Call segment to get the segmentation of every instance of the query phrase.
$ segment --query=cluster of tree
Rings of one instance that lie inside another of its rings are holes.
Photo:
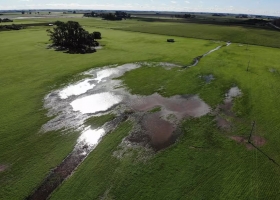
[[[24,15],[26,13],[31,15],[32,13],[32,12],[28,12],[22,11],[21,13]],[[40,12],[34,12],[36,14],[40,14]],[[51,13],[50,11],[49,14]]]
[[[195,18],[195,15],[187,14],[183,14],[185,15],[175,15],[171,17],[180,18]]]
[[[20,30],[24,28],[22,25],[19,25],[13,24],[11,25],[4,25],[0,26],[0,31],[9,30]]]
[[[245,14],[241,14],[243,15],[237,15],[236,18],[248,18],[249,16]]]
[[[121,11],[116,11],[115,14],[117,17],[127,19],[125,18],[130,18],[131,16],[131,15],[125,12]]]
[[[0,23],[5,22],[13,22],[13,20],[7,18],[1,19],[0,17]]]
[[[280,27],[280,18],[278,19],[274,19],[272,23],[275,25]]]
[[[86,13],[85,12],[84,17],[100,17],[106,20],[120,20],[124,19],[131,18],[131,15],[125,12],[119,11],[114,12],[116,13],[94,13],[96,12]]]
[[[120,17],[115,15],[114,13],[103,13],[99,15],[103,18],[101,19],[108,20],[113,20],[111,21],[120,20],[124,19]]]
[[[59,21],[58,21],[53,24],[57,26],[52,30],[48,29],[47,32],[48,32],[50,37],[50,41],[52,41],[52,45],[61,49],[66,50],[67,50],[72,53],[91,53],[96,51],[94,47],[99,46],[99,43],[95,40],[97,39],[101,39],[101,34],[100,32],[96,32],[90,33],[82,28],[80,24],[78,22],[70,21],[66,22],[66,23]]]
[[[215,16],[222,17],[227,15],[223,14],[216,13],[211,16]]]
[[[100,15],[99,14],[92,11],[91,13],[86,13],[85,12],[84,17],[100,17]]]
[[[241,23],[250,25],[265,26],[268,22],[268,21],[261,19],[247,19],[249,20],[245,20]]]

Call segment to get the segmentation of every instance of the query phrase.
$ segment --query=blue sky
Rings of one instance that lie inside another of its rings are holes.
[[[173,11],[196,12],[212,12],[235,13],[262,14],[269,15],[275,15],[280,16],[280,0],[200,0],[145,0],[77,0],[11,0],[0,0],[0,10],[19,9],[89,9],[116,10],[136,10]]]

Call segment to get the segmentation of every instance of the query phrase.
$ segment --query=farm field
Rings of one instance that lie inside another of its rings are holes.
[[[163,35],[184,37],[201,39],[212,40],[229,41],[237,43],[247,44],[280,48],[280,43],[278,39],[280,35],[279,30],[268,29],[235,25],[221,25],[211,24],[193,23],[189,23],[186,21],[163,22],[159,20],[151,21],[145,21],[145,18],[133,19],[122,21],[105,21],[98,18],[82,18],[78,16],[74,15],[70,15],[63,18],[53,18],[23,19],[15,19],[13,23],[16,24],[21,24],[52,23],[58,20],[65,22],[69,20],[73,20],[83,24],[83,26],[88,28],[93,27],[127,31],[147,33]],[[4,23],[7,24],[13,24],[11,23]]]
[[[231,125],[231,129],[223,129],[217,125],[216,114],[212,112],[199,118],[186,118],[180,124],[181,134],[176,143],[156,153],[147,154],[142,148],[132,150],[121,158],[113,156],[123,138],[127,136],[135,124],[130,120],[121,123],[117,128],[107,135],[78,168],[76,172],[53,193],[50,199],[206,199],[279,199],[280,149],[279,124],[280,120],[279,99],[280,44],[278,40],[280,32],[270,30],[220,26],[214,25],[149,22],[130,20],[118,22],[110,22],[94,19],[76,18],[87,31],[100,31],[103,38],[100,42],[103,48],[92,54],[68,54],[46,48],[49,43],[46,31],[49,27],[44,26],[28,27],[24,30],[0,32],[1,51],[0,60],[0,93],[1,101],[0,110],[2,114],[0,118],[0,199],[24,199],[40,185],[51,169],[55,168],[72,150],[81,132],[74,130],[41,133],[40,128],[51,118],[47,117],[47,110],[43,108],[45,94],[84,78],[78,74],[90,69],[111,65],[141,62],[166,62],[184,66],[192,65],[193,59],[229,41],[234,42],[202,58],[197,66],[188,68],[176,67],[169,70],[160,66],[145,66],[129,71],[119,78],[130,93],[145,96],[158,93],[164,97],[171,97],[175,95],[197,95],[214,110],[224,102],[226,93],[233,87],[238,87],[243,95],[235,98],[232,110],[234,116],[220,113]],[[236,138],[249,138],[253,121],[256,121],[251,135],[260,138],[259,150]],[[57,21],[58,17],[51,19],[34,19],[16,20],[15,23],[36,23]],[[112,119],[114,115],[87,122],[100,126],[105,122]],[[202,77],[211,75],[215,78],[208,83]],[[167,43],[166,39],[173,37],[176,43]],[[61,18],[61,22],[69,19]],[[266,155],[274,161],[269,160]]]

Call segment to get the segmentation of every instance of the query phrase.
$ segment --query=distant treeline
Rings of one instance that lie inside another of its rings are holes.
[[[195,15],[187,14],[183,14],[185,15],[173,15],[170,17],[181,18],[195,18]]]
[[[17,30],[20,30],[24,28],[22,25],[19,25],[13,24],[11,25],[4,25],[0,26],[0,31]]]
[[[13,22],[13,20],[7,18],[1,19],[0,17],[0,23],[5,22]]]
[[[124,19],[131,18],[131,15],[125,12],[119,11],[114,12],[116,13],[94,13],[96,12],[86,13],[85,12],[84,17],[100,17],[105,20],[120,20]]]
[[[249,18],[249,16],[245,14],[241,14],[243,15],[237,15],[236,18]]]
[[[211,16],[214,16],[223,17],[227,15],[225,14],[216,13]]]
[[[259,19],[247,19],[249,20],[245,20],[239,23],[250,25],[253,25],[264,26],[268,24],[268,21],[267,20]]]
[[[273,20],[273,22],[272,23],[277,26],[280,26],[280,18],[278,19]]]

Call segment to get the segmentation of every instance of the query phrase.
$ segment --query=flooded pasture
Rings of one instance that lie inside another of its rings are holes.
[[[98,144],[107,133],[113,130],[123,121],[129,118],[136,124],[134,129],[123,141],[131,144],[138,145],[157,151],[167,147],[174,143],[180,134],[178,125],[183,118],[190,117],[200,117],[210,112],[211,108],[201,99],[197,95],[173,96],[168,98],[156,93],[148,96],[131,95],[123,85],[121,80],[117,79],[129,71],[144,66],[162,66],[167,70],[179,66],[168,63],[133,63],[119,66],[115,65],[97,69],[90,70],[84,73],[88,78],[73,84],[67,86],[59,90],[53,91],[44,98],[44,106],[48,111],[48,116],[54,118],[41,127],[42,134],[49,131],[59,130],[66,131],[72,129],[82,132],[73,150],[65,159],[62,163],[53,170],[45,180],[41,186],[34,191],[35,192],[26,199],[45,199],[70,175]],[[90,117],[109,113],[113,113],[117,116],[115,119],[96,129],[89,126],[85,126],[84,123]],[[147,112],[157,106],[161,109],[153,113]],[[131,112],[126,111],[131,110]]]
[[[234,117],[235,115],[232,110],[233,104],[233,102],[234,98],[235,98],[242,95],[242,94],[241,90],[237,87],[236,86],[231,88],[230,89],[227,93],[226,93],[224,101],[224,103],[218,106],[219,110],[225,115],[227,116]]]
[[[216,117],[215,119],[219,128],[227,132],[231,131],[232,125],[233,123],[230,121],[235,121],[239,119],[237,118],[232,110],[234,98],[241,96],[242,94],[241,90],[236,86],[235,86],[231,88],[230,89],[225,95],[224,103],[218,106],[217,108]],[[233,140],[240,144],[245,145],[247,149],[251,150],[255,148],[256,147],[260,147],[264,145],[265,145],[266,141],[263,137],[256,135],[251,136],[249,142],[249,134],[248,132],[248,137],[242,136],[231,135],[227,137]]]
[[[92,77],[65,87],[62,90],[54,91],[45,97],[45,107],[49,109],[48,116],[57,116],[42,127],[43,132],[62,129],[67,130],[73,128],[83,131],[85,129],[84,125],[84,121],[88,118],[107,111],[113,111],[118,115],[122,113],[126,110],[133,110],[135,114],[133,115],[140,115],[133,120],[137,123],[142,124],[143,128],[147,131],[146,136],[149,136],[150,140],[152,143],[157,136],[151,134],[157,134],[157,129],[149,127],[150,122],[147,121],[155,121],[154,124],[159,127],[163,126],[170,127],[166,129],[166,135],[169,135],[173,133],[177,126],[176,124],[186,117],[199,117],[205,115],[210,112],[210,107],[196,95],[189,95],[181,96],[177,95],[169,98],[163,97],[157,93],[147,96],[131,95],[126,89],[122,87],[122,81],[115,79],[121,76],[126,72],[140,67],[142,64],[137,63],[133,64],[127,64],[114,68],[106,67],[102,69],[96,69],[85,72],[84,74],[92,76]],[[154,115],[145,115],[143,120],[136,120],[144,113],[156,107],[161,107],[160,112]],[[175,67],[177,65],[166,63],[157,63],[155,66],[162,65],[168,69],[171,67]],[[142,65],[152,65],[147,62]],[[146,123],[142,123],[142,121],[146,121]],[[163,144],[167,141],[163,140]],[[173,116],[172,121],[170,116]]]
[[[215,113],[216,117],[215,119],[219,128],[225,131],[230,131],[232,124],[233,123],[229,121],[230,118],[234,118],[235,116],[234,112],[232,110],[234,98],[235,98],[242,95],[242,93],[240,89],[236,86],[230,88],[228,92],[225,94],[225,98],[223,104],[218,105],[216,110]]]
[[[190,117],[200,117],[209,113],[211,109],[205,102],[196,95],[174,96],[167,98],[156,93],[148,96],[131,95],[123,86],[122,81],[117,79],[127,72],[138,68],[142,66],[159,66],[163,67],[167,70],[180,66],[170,63],[152,63],[144,62],[142,63],[135,63],[120,65],[122,66],[114,65],[90,70],[81,74],[88,76],[85,79],[50,93],[44,99],[44,106],[48,111],[47,115],[52,119],[41,127],[41,133],[60,130],[67,131],[71,129],[80,131],[81,133],[72,152],[66,157],[62,163],[53,170],[51,172],[44,181],[27,199],[47,199],[52,192],[75,170],[98,144],[107,133],[113,130],[122,122],[128,119],[128,118],[134,122],[134,128],[126,138],[125,137],[120,145],[138,145],[157,151],[165,148],[174,143],[180,134],[178,125],[183,118]],[[96,129],[84,125],[86,120],[90,117],[109,113],[110,112],[114,113],[117,117],[115,119]],[[219,46],[214,49],[195,59],[193,66],[197,65],[200,59],[223,47]],[[147,111],[156,107],[161,108],[153,113]],[[213,78],[210,74],[209,81]],[[131,112],[126,111],[131,110]]]

